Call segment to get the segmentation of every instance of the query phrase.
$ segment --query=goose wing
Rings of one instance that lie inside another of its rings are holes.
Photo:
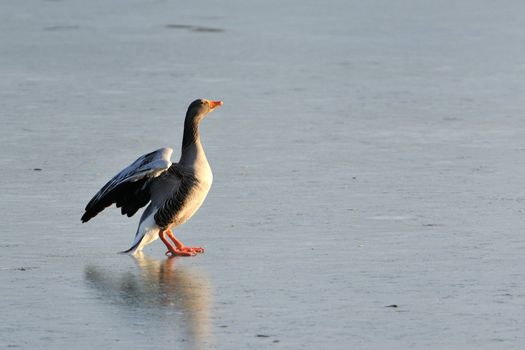
[[[170,159],[173,149],[169,148],[161,148],[153,152],[147,154],[140,157],[130,165],[121,171],[102,187],[98,193],[90,200],[81,219],[82,222],[86,222],[95,216],[107,207],[115,203],[117,207],[120,207],[123,215],[132,216],[142,207],[146,205],[151,199],[149,187],[153,180],[168,170],[172,164]]]

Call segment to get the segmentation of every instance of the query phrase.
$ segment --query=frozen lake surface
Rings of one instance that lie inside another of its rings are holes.
[[[28,349],[145,349],[520,349],[525,346],[525,237],[523,233],[525,198],[525,3],[514,0],[503,5],[489,1],[218,1],[30,1],[2,1],[0,5],[0,216],[0,309],[0,347]],[[224,106],[202,123],[203,142],[214,173],[214,186],[199,213],[176,233],[188,245],[204,245],[206,253],[193,258],[165,259],[163,243],[157,241],[136,258],[115,253],[130,247],[139,217],[123,218],[116,209],[109,209],[87,224],[79,224],[86,202],[111,176],[142,154],[167,145],[174,148],[178,160],[184,114],[190,101],[199,97],[224,100]]]

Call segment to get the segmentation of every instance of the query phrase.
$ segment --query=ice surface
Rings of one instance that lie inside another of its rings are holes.
[[[247,1],[193,2],[132,0],[60,1],[29,0],[0,2],[0,236],[0,346],[27,349],[148,349],[522,349],[525,343],[523,306],[525,302],[524,254],[525,156],[525,3],[480,1]],[[177,161],[185,110],[190,101],[200,97],[224,100],[224,105],[203,122],[202,139],[214,173],[214,185],[201,211],[177,232],[184,243],[206,247],[206,253],[193,258],[166,260],[160,240],[135,259],[115,252],[130,247],[139,217],[123,218],[116,209],[108,209],[86,225],[79,224],[84,205],[109,178],[139,156],[163,146],[174,147]]]

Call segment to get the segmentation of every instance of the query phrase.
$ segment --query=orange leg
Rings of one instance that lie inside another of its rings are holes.
[[[178,249],[171,244],[165,237],[164,234],[167,232],[165,231],[160,231],[159,234],[159,238],[161,239],[168,249],[168,250],[166,253],[166,255],[171,254],[172,256],[176,256],[180,255],[185,256],[190,256],[195,255],[190,253],[186,254],[179,254],[179,253]]]
[[[165,255],[176,256],[193,256],[199,253],[203,253],[204,249],[200,247],[186,247],[174,236],[170,229],[160,232],[159,231],[159,236],[164,243],[168,249]],[[175,245],[175,248],[164,236],[165,233],[172,240]]]

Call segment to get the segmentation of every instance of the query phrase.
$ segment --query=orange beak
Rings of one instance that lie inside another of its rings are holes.
[[[210,110],[212,110],[223,105],[223,102],[219,100],[220,101],[209,101]]]

